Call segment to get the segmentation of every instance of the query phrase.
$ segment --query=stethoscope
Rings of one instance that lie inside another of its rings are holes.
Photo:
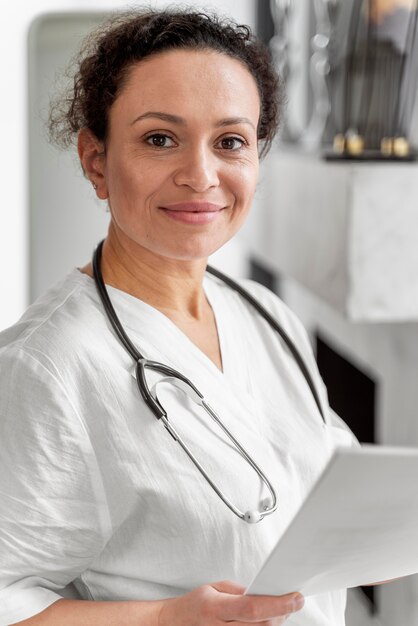
[[[103,280],[101,270],[102,240],[97,247],[93,255],[93,275],[98,292],[108,318],[118,338],[136,363],[136,378],[138,387],[145,402],[157,418],[162,421],[167,430],[173,438],[182,448],[208,483],[230,510],[241,519],[249,523],[257,523],[277,509],[277,495],[271,483],[260,468],[223,423],[217,414],[206,401],[201,393],[188,378],[176,370],[162,363],[146,359],[132,343],[125,332],[112,304]],[[162,383],[170,383],[185,394],[192,401],[203,408],[206,412],[222,430],[240,453],[261,479],[269,491],[271,498],[266,498],[262,501],[260,510],[251,510],[243,512],[233,505],[212,480],[190,450],[169,420],[166,412],[158,398],[158,386]],[[214,268],[207,266],[207,271],[224,282],[238,293],[257,310],[268,323],[281,337],[291,352],[308,384],[324,422],[325,418],[316,388],[300,353],[286,332],[257,300],[237,283]],[[146,379],[146,369],[160,373],[163,377],[150,388]]]

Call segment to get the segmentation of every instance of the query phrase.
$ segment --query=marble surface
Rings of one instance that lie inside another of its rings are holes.
[[[270,155],[262,165],[260,187],[256,196],[255,209],[258,225],[255,232],[250,225],[245,232],[247,242],[253,254],[269,267],[295,279],[351,320],[362,321],[416,321],[418,317],[418,164],[337,162],[326,162],[318,157],[293,152],[277,151]]]

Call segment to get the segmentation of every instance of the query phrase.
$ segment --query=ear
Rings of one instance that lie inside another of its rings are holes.
[[[90,181],[95,189],[97,197],[103,200],[108,199],[108,192],[105,174],[105,166],[106,156],[103,142],[99,141],[91,130],[87,128],[83,128],[79,131],[77,148],[80,160],[83,170],[86,176]]]

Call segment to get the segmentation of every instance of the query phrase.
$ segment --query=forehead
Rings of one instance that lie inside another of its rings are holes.
[[[232,116],[248,116],[257,124],[260,110],[260,98],[255,80],[244,64],[239,60],[211,50],[174,50],[157,54],[134,65],[129,70],[126,79],[119,95],[112,107],[111,116],[138,115],[143,109],[156,110],[167,110],[167,112],[184,116],[206,113],[212,115],[219,113],[219,117]]]

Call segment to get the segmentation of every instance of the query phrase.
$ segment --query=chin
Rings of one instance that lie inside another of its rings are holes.
[[[187,248],[177,248],[174,250],[162,250],[158,253],[173,260],[184,261],[186,262],[207,260],[207,258],[221,248],[225,242],[223,242],[218,245],[195,246]]]

